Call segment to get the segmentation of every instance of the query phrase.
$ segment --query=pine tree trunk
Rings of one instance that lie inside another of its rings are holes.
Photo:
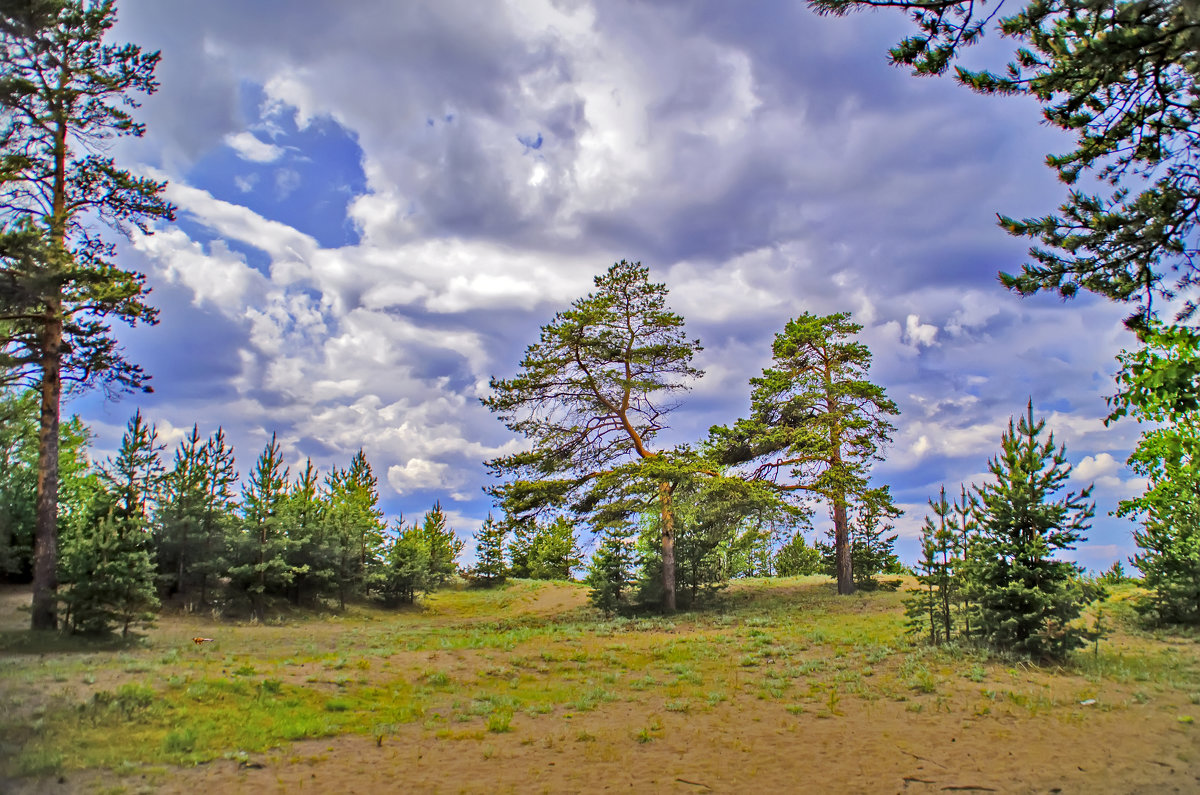
[[[58,449],[61,402],[61,366],[63,339],[63,300],[61,287],[57,287],[45,302],[41,346],[41,400],[34,551],[33,594],[31,614],[31,629],[45,631],[57,629],[57,536],[59,473]],[[62,115],[56,119],[54,134],[54,174],[51,189],[51,214],[48,220],[48,231],[53,253],[52,262],[46,263],[50,270],[61,268],[67,259],[66,242],[66,195],[67,121]],[[65,58],[59,80],[60,89],[65,86]]]
[[[851,551],[848,534],[847,510],[844,495],[840,495],[834,499],[834,519],[836,562],[838,595],[848,595],[853,593],[855,589],[853,580]]]
[[[675,527],[670,484],[664,482],[659,484],[659,496],[662,525],[662,582],[663,588],[662,607],[663,613],[672,613],[676,611],[676,596]]]
[[[32,630],[57,630],[57,531],[59,476],[58,460],[61,393],[61,352],[63,331],[60,296],[47,302],[42,339],[42,371],[38,466],[36,497],[35,539],[31,625]]]

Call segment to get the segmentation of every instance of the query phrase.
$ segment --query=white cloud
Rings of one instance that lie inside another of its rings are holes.
[[[1122,464],[1109,453],[1099,453],[1093,456],[1085,456],[1073,467],[1072,478],[1081,481],[1089,481],[1100,477],[1112,475],[1123,468]]]
[[[411,458],[403,465],[396,465],[389,467],[387,474],[388,481],[398,494],[403,495],[416,491],[435,489],[440,489],[444,487],[446,478],[449,473],[449,465],[420,458]]]
[[[916,314],[910,314],[906,317],[904,338],[907,344],[914,347],[928,347],[935,344],[938,328],[933,325],[920,323],[920,317]]]
[[[278,146],[262,141],[249,131],[244,131],[234,134],[228,134],[223,141],[243,159],[255,163],[271,163],[281,158],[285,150]]]

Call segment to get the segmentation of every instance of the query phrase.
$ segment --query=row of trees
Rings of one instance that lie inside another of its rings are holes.
[[[344,469],[335,467],[322,477],[310,461],[293,478],[273,436],[240,486],[234,455],[221,429],[204,439],[196,427],[179,443],[168,465],[156,432],[138,412],[129,422],[116,457],[92,469],[86,457],[89,435],[77,417],[65,425],[59,576],[63,626],[73,631],[98,632],[115,625],[124,629],[151,616],[162,599],[187,607],[244,607],[262,619],[269,601],[282,598],[297,606],[333,600],[344,607],[348,599],[375,598],[389,603],[412,602],[416,594],[436,588],[457,571],[456,559],[464,549],[437,503],[418,523],[407,527],[401,517],[388,527],[378,506],[377,481],[361,449]],[[0,411],[11,417],[0,436],[0,490],[5,525],[0,528],[0,558],[6,571],[22,576],[33,569],[34,491],[28,488],[36,473],[36,394],[0,393]]]

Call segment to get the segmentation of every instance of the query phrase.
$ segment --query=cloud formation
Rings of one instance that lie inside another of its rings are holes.
[[[1019,269],[1024,247],[994,227],[997,210],[1030,215],[1054,207],[1062,191],[1041,163],[1059,140],[1037,125],[1036,107],[972,95],[944,80],[916,81],[886,66],[883,52],[899,33],[896,21],[879,15],[827,20],[783,0],[735,8],[724,2],[611,3],[514,0],[481,15],[475,2],[354,2],[334,13],[314,0],[180,4],[124,0],[116,36],[163,50],[162,87],[143,107],[147,139],[122,143],[119,154],[170,180],[182,223],[133,242],[128,255],[147,271],[164,314],[163,327],[127,333],[127,343],[158,376],[159,392],[143,404],[150,417],[177,429],[202,420],[229,428],[245,467],[273,431],[292,460],[341,466],[361,445],[376,468],[389,512],[414,514],[436,499],[452,500],[467,525],[487,514],[483,460],[521,445],[478,402],[491,376],[509,376],[540,326],[591,287],[591,277],[622,257],[648,263],[706,349],[699,359],[707,374],[674,417],[673,440],[693,440],[746,410],[749,378],[769,362],[772,335],[801,312],[851,311],[875,357],[872,375],[903,409],[890,458],[877,472],[915,512],[903,521],[917,528],[926,497],[984,471],[1009,420],[1031,400],[1096,485],[1104,511],[1135,486],[1121,464],[1137,432],[1101,426],[1116,351],[1129,343],[1116,308],[1094,300],[1017,299],[997,286],[996,271]],[[1097,531],[1110,546],[1131,552],[1127,524],[1101,518]],[[180,367],[180,345],[191,345],[194,367]],[[116,410],[85,403],[102,420]]]

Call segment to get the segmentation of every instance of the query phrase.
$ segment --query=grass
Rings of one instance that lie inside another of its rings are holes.
[[[970,719],[1071,713],[1084,699],[1095,698],[1105,709],[1170,702],[1180,731],[1191,731],[1193,705],[1200,704],[1200,671],[1193,651],[1182,652],[1172,640],[1127,628],[1057,669],[986,658],[972,649],[915,647],[903,631],[902,593],[879,592],[839,599],[822,579],[740,581],[726,592],[720,611],[602,621],[580,606],[580,587],[513,581],[496,590],[454,589],[434,594],[420,608],[392,612],[357,606],[338,616],[292,615],[270,626],[227,623],[187,616],[166,616],[142,638],[118,644],[38,637],[14,630],[0,634],[0,694],[11,707],[0,718],[0,775],[52,776],[80,768],[135,769],[151,765],[192,764],[266,751],[299,740],[357,733],[379,741],[413,724],[441,739],[501,742],[499,735],[522,735],[535,725],[566,724],[564,738],[595,744],[597,733],[570,723],[612,709],[634,710],[621,736],[645,745],[666,736],[666,724],[725,710],[774,710],[786,720],[841,719],[871,704],[901,702],[904,710],[925,715],[959,709]],[[216,640],[199,648],[189,641],[198,633]],[[1118,610],[1108,612],[1109,620],[1123,628]]]

